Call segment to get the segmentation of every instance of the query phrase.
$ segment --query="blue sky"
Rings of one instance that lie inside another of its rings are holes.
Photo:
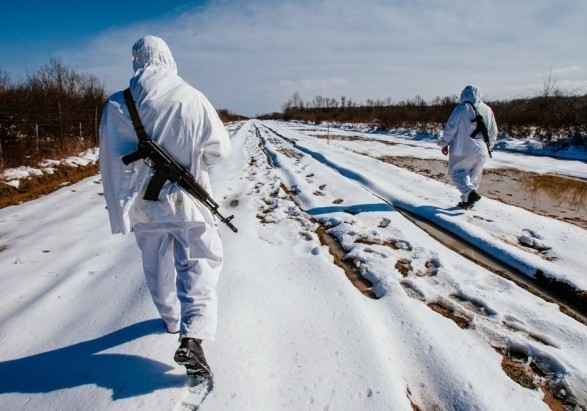
[[[9,73],[12,79],[21,79],[55,56],[70,68],[97,75],[110,93],[125,87],[131,74],[130,48],[137,39],[147,34],[160,36],[166,40],[177,60],[180,75],[207,95],[214,105],[251,116],[279,110],[295,90],[308,102],[318,95],[339,99],[344,96],[358,103],[371,99],[391,98],[395,102],[420,96],[429,101],[435,97],[458,94],[466,84],[476,84],[487,99],[506,99],[532,96],[540,92],[549,76],[565,91],[587,94],[587,25],[583,22],[587,12],[587,0],[552,1],[480,0],[218,0],[183,1],[17,2],[8,0],[2,6],[0,32],[0,69]]]
[[[148,22],[176,16],[183,11],[190,10],[206,4],[206,0],[194,1],[167,0],[119,1],[106,0],[96,1],[56,1],[36,0],[28,1],[6,0],[0,10],[1,15],[0,34],[0,67],[17,73],[23,68],[31,70],[47,62],[51,56],[56,56],[66,49],[73,49],[84,46],[95,35],[139,22]]]

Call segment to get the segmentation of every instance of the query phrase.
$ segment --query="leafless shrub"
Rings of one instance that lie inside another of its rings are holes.
[[[246,119],[247,117],[241,115],[233,112],[227,109],[218,109],[217,111],[219,116],[221,120],[225,123],[242,120]]]
[[[53,58],[50,62],[42,66],[36,71],[27,74],[25,81],[18,83],[11,82],[8,76],[0,72],[0,149],[2,167],[15,167],[25,165],[35,165],[40,161],[47,158],[61,158],[98,145],[98,123],[106,97],[104,88],[100,83],[96,76],[71,70],[58,60]]]

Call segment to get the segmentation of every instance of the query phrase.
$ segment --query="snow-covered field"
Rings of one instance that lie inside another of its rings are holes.
[[[230,125],[234,148],[231,159],[211,170],[216,199],[225,215],[234,214],[238,235],[222,226],[226,260],[218,291],[220,300],[218,340],[203,345],[215,374],[214,387],[199,408],[203,410],[452,410],[549,410],[553,392],[564,400],[569,409],[587,409],[587,327],[545,301],[457,254],[426,234],[396,210],[395,206],[421,215],[458,234],[531,277],[537,272],[587,291],[587,272],[584,261],[587,232],[579,227],[486,198],[466,212],[456,208],[457,194],[453,187],[377,160],[382,154],[442,158],[433,141],[404,134],[388,135],[337,128],[336,133],[370,138],[338,140],[314,137],[334,132],[332,128],[280,122],[251,121]],[[124,410],[135,409],[158,410],[189,409],[193,404],[184,370],[172,361],[178,339],[165,333],[153,307],[142,276],[140,257],[132,236],[111,236],[98,175],[29,203],[0,210],[0,299],[3,307],[0,317],[0,409],[13,410]],[[504,166],[587,178],[587,164],[583,161],[530,156],[514,151],[499,151],[487,167]],[[344,251],[344,259],[373,284],[370,298],[356,289],[337,264],[323,238],[335,238]]]

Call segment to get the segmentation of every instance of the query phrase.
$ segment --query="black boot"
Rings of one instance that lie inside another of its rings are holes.
[[[193,378],[202,377],[211,377],[212,373],[206,361],[203,350],[201,346],[201,340],[190,338],[182,338],[180,345],[175,354],[174,359],[177,363],[186,367],[187,375]]]
[[[470,192],[468,196],[468,200],[467,202],[470,206],[471,207],[478,201],[481,199],[481,196],[474,190]]]

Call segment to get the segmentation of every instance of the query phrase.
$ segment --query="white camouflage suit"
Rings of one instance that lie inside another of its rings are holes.
[[[141,251],[145,276],[153,300],[169,332],[180,332],[180,338],[189,337],[204,340],[214,340],[217,326],[217,298],[215,290],[223,260],[223,248],[213,215],[208,209],[174,183],[165,182],[157,202],[142,199],[153,172],[141,159],[124,166],[121,158],[137,149],[138,140],[123,95],[121,90],[109,97],[103,112],[100,125],[100,167],[112,234],[134,232],[137,244]],[[156,142],[181,165],[212,195],[207,167],[229,156],[231,147],[228,134],[216,111],[206,97],[179,77],[174,59],[166,43],[160,38],[148,36],[136,42],[132,49],[134,75],[130,80],[130,88],[147,135]]]
[[[481,96],[477,87],[470,85],[464,88],[460,97],[460,101],[451,114],[437,143],[442,148],[449,147],[448,174],[461,194],[461,200],[467,203],[469,195],[473,190],[477,190],[480,185],[484,164],[488,156],[488,149],[480,132],[474,139],[470,136],[477,126],[475,122],[471,122],[476,118],[473,108],[465,102],[471,102],[476,108],[478,113],[482,115],[488,131],[491,148],[495,143],[498,132],[494,115],[490,107],[481,100]]]

